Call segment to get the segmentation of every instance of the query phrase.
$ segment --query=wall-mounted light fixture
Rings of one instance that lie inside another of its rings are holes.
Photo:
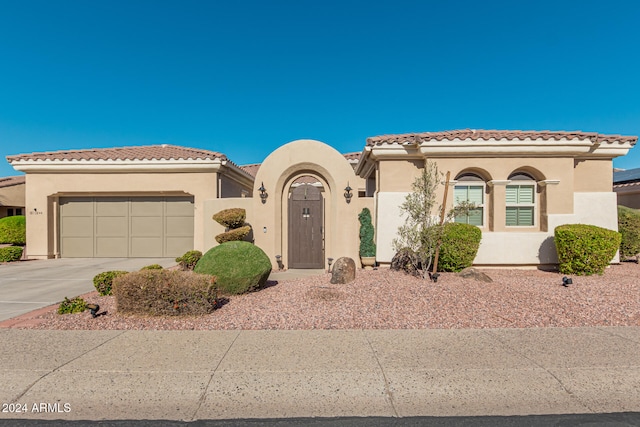
[[[350,203],[351,199],[353,195],[352,193],[352,189],[348,183],[346,187],[345,188],[344,196],[347,203]]]
[[[260,193],[260,197],[262,201],[263,204],[265,204],[267,199],[268,195],[265,188],[263,183],[261,183],[261,185],[259,189],[258,190]]]

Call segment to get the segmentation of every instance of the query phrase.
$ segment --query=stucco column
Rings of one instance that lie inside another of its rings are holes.
[[[490,225],[491,231],[498,232],[506,230],[506,186],[512,181],[508,180],[492,180],[487,182],[487,184],[491,189]]]
[[[537,182],[540,189],[539,205],[540,219],[540,231],[547,232],[549,227],[548,224],[548,217],[549,213],[548,208],[550,204],[556,199],[555,188],[552,192],[550,187],[556,187],[561,182],[558,180],[542,180]]]

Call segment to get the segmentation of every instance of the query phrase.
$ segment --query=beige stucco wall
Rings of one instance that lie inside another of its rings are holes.
[[[577,192],[608,192],[612,191],[613,181],[613,176],[612,172],[613,168],[612,161],[608,159],[589,159],[585,160],[575,160],[575,181],[574,190]]]
[[[161,195],[165,196],[178,195],[194,195],[194,249],[202,250],[204,246],[204,234],[203,225],[204,201],[215,198],[217,190],[216,171],[201,172],[179,173],[155,172],[137,173],[27,173],[26,180],[27,257],[32,258],[48,258],[59,256],[57,243],[58,229],[58,198],[73,195],[107,196],[112,195]]]
[[[298,140],[282,146],[269,155],[262,164],[256,176],[253,197],[253,227],[255,232],[255,243],[265,251],[276,269],[275,255],[282,255],[283,265],[288,266],[288,192],[293,181],[302,175],[310,175],[315,177],[323,184],[325,201],[324,258],[331,257],[335,259],[345,256],[350,257],[358,262],[359,234],[358,214],[364,205],[371,207],[374,203],[372,198],[359,199],[357,189],[365,187],[364,180],[356,176],[353,169],[343,155],[328,145],[315,140]],[[343,195],[347,184],[354,189],[351,203],[347,203]],[[263,183],[268,195],[265,204],[260,198],[257,188]]]

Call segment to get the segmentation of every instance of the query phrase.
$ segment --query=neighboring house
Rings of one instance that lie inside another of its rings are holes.
[[[636,209],[640,209],[640,168],[634,168],[636,169],[624,170],[614,170],[613,177],[613,190],[617,195],[617,204],[629,207]]]
[[[24,215],[25,203],[25,176],[13,176],[11,177],[0,178],[0,218],[17,215]]]
[[[559,224],[582,222],[617,229],[616,197],[612,189],[612,158],[626,154],[638,138],[580,132],[460,131],[380,136],[368,139],[362,153],[342,154],[320,141],[301,140],[288,143],[275,150],[260,164],[237,166],[221,153],[167,145],[25,154],[7,157],[14,168],[27,174],[27,256],[33,258],[123,256],[135,257],[176,256],[192,248],[205,251],[217,244],[213,237],[224,230],[210,218],[218,210],[235,207],[247,209],[247,221],[253,228],[253,241],[267,253],[276,268],[278,256],[286,268],[327,268],[327,258],[347,256],[358,260],[359,232],[358,213],[365,207],[373,211],[378,261],[388,265],[394,253],[391,243],[402,220],[399,208],[427,159],[435,161],[442,172],[451,172],[449,207],[460,200],[476,201],[477,209],[470,215],[456,219],[480,226],[483,236],[475,265],[536,265],[557,263],[552,231]],[[436,197],[441,200],[444,186]]]

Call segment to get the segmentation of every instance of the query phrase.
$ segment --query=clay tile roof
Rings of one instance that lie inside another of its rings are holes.
[[[21,176],[16,176],[6,177],[0,178],[0,188],[13,186],[14,185],[24,184],[25,182],[25,176],[23,175]]]
[[[250,175],[255,178],[256,175],[261,165],[262,164],[250,164],[248,165],[244,165],[240,166],[240,168]]]
[[[361,153],[362,152],[354,152],[350,153],[346,153],[342,155],[349,161],[359,161]]]
[[[390,135],[386,135],[371,137],[367,139],[367,146],[373,146],[385,144],[392,144],[396,143],[401,144],[408,141],[419,143],[432,140],[440,141],[445,140],[464,140],[468,139],[475,140],[487,140],[494,139],[499,140],[503,139],[510,140],[540,139],[547,140],[576,139],[589,139],[595,143],[627,142],[635,144],[639,137],[633,136],[609,135],[578,131],[523,131],[501,130],[479,130],[465,129],[463,130],[458,130],[435,132],[413,133]]]
[[[95,149],[73,150],[64,151],[46,152],[7,156],[7,161],[10,162],[28,160],[43,161],[64,160],[82,161],[103,160],[206,160],[212,160],[216,159],[227,160],[226,155],[216,152],[164,144],[162,145],[140,146]]]

